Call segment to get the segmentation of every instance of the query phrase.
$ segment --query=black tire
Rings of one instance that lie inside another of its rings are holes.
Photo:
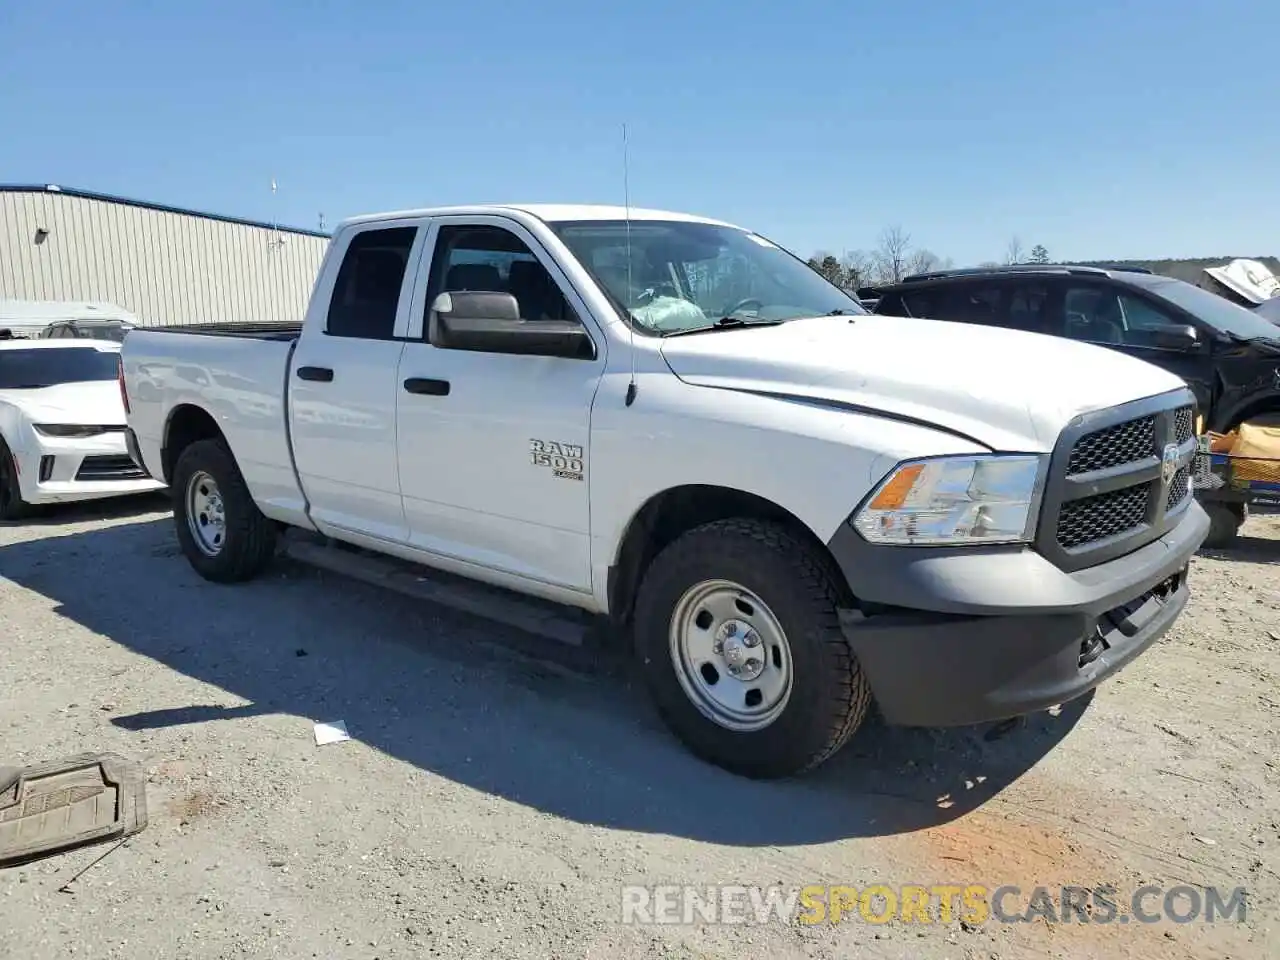
[[[1208,503],[1203,505],[1210,518],[1210,530],[1203,544],[1206,548],[1218,550],[1230,548],[1237,542],[1239,531],[1247,516],[1247,507],[1243,504],[1217,503]]]
[[[661,551],[646,571],[635,604],[635,642],[641,670],[659,713],[668,727],[696,756],[732,772],[755,779],[785,778],[811,770],[836,753],[859,727],[871,704],[871,690],[839,627],[837,608],[839,589],[826,561],[782,525],[747,519],[730,519],[707,524],[685,533]],[[784,632],[791,659],[792,691],[781,713],[765,728],[741,733],[710,719],[686,693],[671,652],[670,628],[682,596],[693,586],[707,580],[728,580],[755,594],[769,608]]]
[[[193,443],[182,451],[174,468],[171,486],[176,533],[183,552],[194,569],[207,580],[222,583],[235,583],[253,579],[267,567],[275,554],[277,527],[257,508],[231,452],[222,440],[202,440]],[[211,555],[199,546],[191,529],[188,514],[189,499],[188,490],[194,477],[203,473],[212,478],[220,494],[225,517],[224,538],[216,553]]]
[[[0,440],[0,521],[16,521],[30,517],[34,511],[33,507],[21,498],[19,482],[14,470],[12,455],[6,444]]]

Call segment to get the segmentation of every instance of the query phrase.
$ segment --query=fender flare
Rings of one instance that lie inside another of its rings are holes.
[[[1213,432],[1222,432],[1244,420],[1242,412],[1257,408],[1257,412],[1274,410],[1280,414],[1280,390],[1274,390],[1258,395],[1253,395],[1237,403],[1225,413],[1218,411],[1209,427]]]

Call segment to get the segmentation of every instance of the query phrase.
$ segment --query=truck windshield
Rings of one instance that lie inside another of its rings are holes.
[[[1185,309],[1210,327],[1237,338],[1246,339],[1276,339],[1279,332],[1275,325],[1256,313],[1238,305],[1215,293],[1179,280],[1160,278],[1153,278],[1147,282],[1152,292]]]
[[[117,374],[117,352],[89,347],[70,347],[64,348],[16,349],[0,349],[0,389],[36,389],[67,383],[116,380]]]
[[[1274,325],[1280,323],[1280,296],[1275,296],[1264,302],[1256,308],[1254,312]]]
[[[762,237],[737,228],[696,222],[641,220],[604,220],[556,222],[550,226],[616,304],[641,328],[664,334],[707,327],[727,317],[745,323],[776,323],[804,317],[868,313],[853,297],[836,287],[798,258]]]

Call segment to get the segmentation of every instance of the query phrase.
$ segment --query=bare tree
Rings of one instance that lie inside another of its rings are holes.
[[[1007,247],[1006,258],[1006,263],[1011,265],[1025,262],[1025,252],[1022,242],[1019,237],[1015,235],[1010,240]]]
[[[898,224],[882,230],[879,243],[874,255],[877,275],[880,282],[899,283],[906,274],[906,259],[910,246],[910,236]]]
[[[844,253],[842,260],[845,287],[854,290],[873,282],[875,259],[873,255],[862,249]]]
[[[928,249],[919,248],[909,254],[906,263],[906,275],[926,273],[947,268],[949,264]]]

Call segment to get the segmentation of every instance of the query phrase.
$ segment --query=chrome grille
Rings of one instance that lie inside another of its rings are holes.
[[[1064,548],[1072,548],[1132,530],[1145,522],[1148,495],[1147,484],[1110,492],[1069,502],[1062,507],[1057,526],[1057,540]]]
[[[1081,416],[1064,430],[1052,457],[1045,489],[1036,547],[1062,569],[1070,571],[1101,563],[1136,549],[1166,533],[1178,521],[1191,494],[1191,462],[1195,452],[1194,399],[1188,389]]]

